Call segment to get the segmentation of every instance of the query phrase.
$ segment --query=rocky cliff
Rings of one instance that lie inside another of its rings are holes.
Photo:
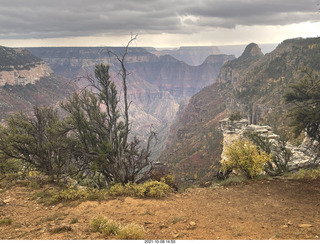
[[[238,58],[225,63],[222,67],[216,83],[203,89],[192,97],[188,105],[180,112],[178,120],[172,127],[167,146],[160,158],[162,162],[168,163],[178,177],[187,177],[191,178],[195,175],[202,177],[217,173],[222,150],[221,146],[222,134],[218,130],[218,121],[227,117],[233,112],[238,111],[252,124],[264,123],[269,125],[275,130],[283,129],[291,136],[291,129],[288,125],[288,117],[286,116],[287,106],[284,102],[283,96],[289,85],[297,81],[301,78],[300,68],[307,66],[320,73],[320,66],[318,61],[320,57],[320,38],[312,38],[304,39],[300,38],[284,41],[273,51],[265,55],[261,53],[260,48],[255,44],[248,45],[242,55]]]
[[[233,55],[213,55],[209,57],[199,66],[192,66],[169,55],[157,56],[147,51],[145,48],[129,48],[125,64],[129,72],[128,79],[128,99],[132,101],[130,109],[130,119],[132,123],[132,134],[136,134],[144,137],[149,133],[151,127],[159,133],[159,141],[153,149],[154,157],[158,156],[165,144],[169,128],[173,121],[181,103],[206,86],[214,83],[222,65],[229,60],[234,59]],[[118,85],[118,89],[121,90],[121,81],[118,73],[120,68],[117,60],[109,51],[121,56],[123,52],[123,48],[94,47],[78,48],[29,48],[31,52],[40,57],[48,63],[55,73],[70,78],[76,79],[80,76],[86,73],[92,73],[95,65],[100,63],[109,64],[111,68],[111,79]]]
[[[77,86],[72,82],[63,78],[56,76],[50,68],[39,58],[31,54],[28,50],[20,48],[14,48],[0,47],[0,119],[5,119],[12,113],[21,110],[25,112],[31,112],[34,105],[53,105],[69,96],[72,92],[76,90]]]
[[[223,135],[223,147],[221,155],[221,161],[227,160],[226,153],[226,148],[231,145],[235,141],[240,139],[244,139],[248,140],[246,133],[255,133],[265,138],[268,138],[268,140],[271,144],[271,153],[276,153],[284,162],[285,160],[282,156],[277,149],[279,146],[279,142],[277,141],[280,136],[274,133],[270,126],[256,125],[252,124],[248,125],[248,120],[244,119],[231,121],[228,117],[219,122],[219,129]],[[310,140],[307,136],[299,146],[295,146],[288,142],[286,142],[284,146],[290,153],[287,164],[288,171],[296,171],[301,168],[310,167],[314,166],[315,163],[319,163],[319,159],[315,153],[311,149],[311,145]]]
[[[25,49],[20,48],[14,49],[0,46],[0,86],[9,85],[19,85],[34,84],[38,81],[43,77],[49,77],[53,73],[51,69],[40,59],[36,57],[31,55],[30,52]]]

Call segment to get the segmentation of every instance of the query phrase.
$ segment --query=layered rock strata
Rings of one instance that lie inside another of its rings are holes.
[[[18,48],[9,48],[0,46],[0,86],[11,85],[20,85],[24,86],[28,84],[34,84],[42,78],[45,77],[49,77],[53,72],[42,60],[34,56],[28,51],[26,49]]]

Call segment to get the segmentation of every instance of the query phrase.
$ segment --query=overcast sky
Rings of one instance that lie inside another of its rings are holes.
[[[174,1],[168,0],[34,0],[0,0],[0,45],[5,46],[102,46],[121,46],[126,44],[130,37],[130,33],[138,34],[138,41],[134,44],[138,46],[171,47],[198,45],[216,45],[247,44],[251,42],[261,43],[279,43],[285,39],[299,37],[316,37],[320,35],[320,17],[319,6],[320,0],[178,0]]]

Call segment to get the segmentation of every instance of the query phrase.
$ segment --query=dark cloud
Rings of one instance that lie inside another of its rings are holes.
[[[0,0],[0,39],[69,37],[99,35],[117,35],[133,33],[191,33],[201,31],[202,27],[214,27],[233,28],[237,25],[284,25],[309,21],[320,21],[317,4],[317,0],[267,0],[180,0],[176,1],[166,0],[141,0],[137,1],[129,0],[117,0],[113,1],[97,0],[66,0],[62,1],[36,0]]]

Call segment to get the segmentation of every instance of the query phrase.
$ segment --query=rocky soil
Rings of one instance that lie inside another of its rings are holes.
[[[163,199],[139,199],[128,197],[116,198],[99,202],[95,201],[60,203],[55,206],[46,206],[39,203],[33,197],[35,192],[45,189],[32,189],[20,186],[14,186],[7,190],[2,190],[0,197],[0,220],[11,219],[11,224],[0,224],[0,239],[31,239],[35,240],[60,239],[79,240],[106,239],[111,238],[90,231],[90,220],[100,215],[119,222],[124,225],[131,223],[135,223],[144,227],[146,231],[146,239],[197,239],[201,240],[234,239],[256,239],[260,240],[279,239],[320,239],[320,180],[299,180],[272,178],[237,185],[214,188],[200,188],[190,189],[180,194],[172,194],[168,197]]]

